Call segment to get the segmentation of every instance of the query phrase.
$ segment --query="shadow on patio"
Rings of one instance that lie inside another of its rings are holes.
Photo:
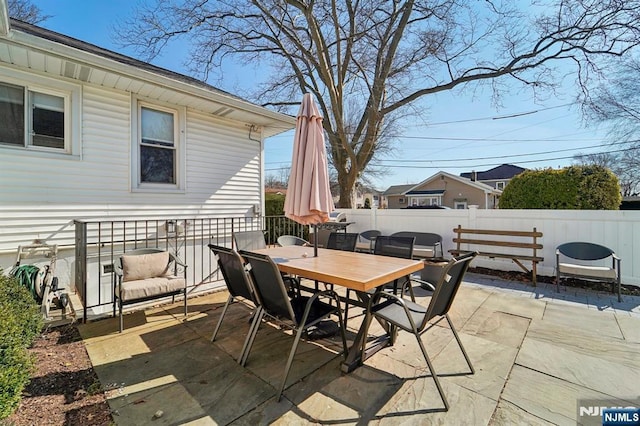
[[[625,296],[626,305],[604,309],[587,301],[567,301],[562,292],[555,299],[550,289],[528,287],[468,273],[450,314],[476,369],[476,375],[459,375],[467,366],[449,330],[439,326],[423,337],[450,404],[450,412],[433,412],[443,407],[414,337],[400,332],[397,343],[376,354],[362,367],[347,375],[340,372],[339,338],[300,344],[282,401],[275,402],[276,388],[283,372],[292,336],[267,325],[262,326],[245,369],[235,362],[249,326],[249,310],[240,304],[232,305],[215,343],[208,341],[228,293],[220,292],[190,300],[188,320],[183,321],[179,304],[125,315],[125,333],[118,334],[116,319],[102,320],[79,326],[91,359],[108,397],[117,424],[148,424],[162,411],[157,424],[258,424],[281,423],[364,424],[368,423],[455,424],[576,424],[579,399],[616,400],[637,406],[640,377],[640,298]],[[349,322],[351,340],[363,317],[357,308]],[[415,296],[424,300],[428,293],[418,288]]]

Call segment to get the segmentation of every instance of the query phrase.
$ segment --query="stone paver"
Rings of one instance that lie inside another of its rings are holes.
[[[340,373],[339,337],[312,342],[301,342],[281,402],[274,401],[293,339],[291,333],[263,323],[245,368],[235,362],[249,327],[250,308],[239,303],[231,306],[215,343],[209,340],[228,294],[220,292],[190,300],[188,318],[181,317],[181,305],[165,306],[125,315],[125,333],[117,333],[117,319],[100,320],[80,327],[90,357],[103,386],[108,387],[108,399],[118,425],[128,425],[153,423],[205,425],[236,424],[444,424],[496,425],[519,424],[539,425],[576,423],[578,398],[619,398],[632,401],[639,399],[640,363],[640,297],[625,296],[621,304],[608,294],[572,289],[556,293],[555,286],[542,283],[537,287],[469,273],[449,314],[477,371],[471,375],[445,320],[422,336],[452,408],[445,412],[424,359],[413,334],[400,332],[394,346],[383,349],[351,374]],[[351,342],[363,318],[361,308],[350,309],[349,338]],[[428,292],[416,288],[417,302],[428,304]],[[382,328],[374,322],[370,334],[378,335]],[[163,411],[162,418],[152,418],[159,409]]]

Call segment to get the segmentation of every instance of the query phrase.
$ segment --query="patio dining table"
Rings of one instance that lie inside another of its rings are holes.
[[[298,246],[286,246],[262,249],[255,252],[269,255],[278,266],[280,271],[313,280],[341,286],[355,291],[359,300],[356,306],[366,307],[371,294],[366,292],[422,269],[425,264],[420,260],[406,259],[362,253],[318,248],[318,256],[313,257],[313,250],[308,247]],[[362,351],[365,334],[364,320],[341,368],[343,372],[347,373],[352,371],[360,365],[363,361],[388,344],[390,337],[388,333],[377,338]],[[357,301],[341,299],[347,303],[354,303]]]

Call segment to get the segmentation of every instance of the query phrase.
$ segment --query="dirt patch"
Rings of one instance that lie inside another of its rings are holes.
[[[30,351],[36,358],[35,369],[30,382],[24,390],[22,400],[16,412],[6,420],[6,425],[110,425],[114,423],[103,389],[92,366],[83,342],[77,329],[73,324],[45,331],[36,341]]]

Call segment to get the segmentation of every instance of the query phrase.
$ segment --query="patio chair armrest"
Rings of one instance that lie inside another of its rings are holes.
[[[432,290],[430,291],[435,291],[435,289],[434,285],[428,282],[421,279],[415,278],[412,277],[410,280],[411,282],[415,282],[424,287],[425,286],[429,287]]]

